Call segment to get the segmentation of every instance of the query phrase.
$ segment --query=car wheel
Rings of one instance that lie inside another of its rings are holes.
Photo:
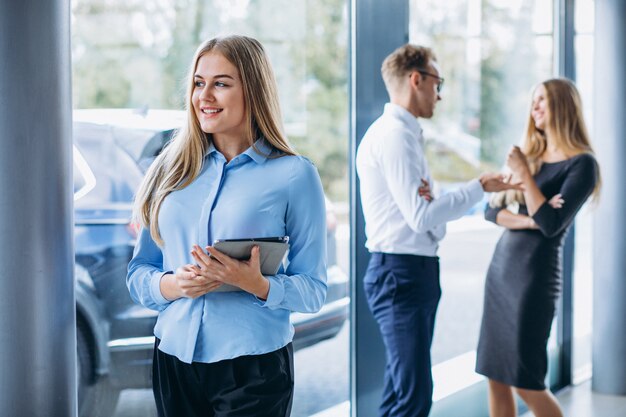
[[[95,354],[89,342],[87,331],[82,325],[77,326],[77,355],[78,359],[77,363],[78,385],[78,413],[79,417],[110,417],[115,410],[119,397],[120,391],[112,386],[107,376],[96,377],[95,372]]]

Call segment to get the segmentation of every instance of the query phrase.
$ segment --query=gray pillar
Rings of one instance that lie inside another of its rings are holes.
[[[351,35],[351,154],[350,163],[351,187],[351,305],[351,415],[361,417],[373,417],[378,415],[377,410],[381,400],[385,359],[385,354],[379,330],[367,306],[363,288],[363,280],[369,256],[365,246],[364,222],[359,193],[359,187],[355,166],[355,155],[358,144],[369,126],[382,112],[384,105],[389,99],[382,80],[380,70],[383,59],[396,48],[408,42],[408,23],[409,9],[408,0],[352,0]]]
[[[600,202],[594,214],[594,268],[593,371],[592,388],[600,393],[626,395],[626,192],[624,181],[626,177],[626,121],[625,113],[626,103],[626,32],[626,3],[622,0],[596,0],[595,4],[594,129],[593,136],[603,177],[603,186]]]
[[[573,321],[573,265],[575,250],[576,227],[574,221],[565,239],[563,250],[562,267],[562,288],[561,297],[557,305],[557,342],[559,351],[557,368],[558,374],[556,383],[550,387],[553,391],[572,384]],[[574,45],[575,39],[575,25],[574,21],[575,9],[575,0],[556,0],[555,5],[555,11],[554,24],[555,28],[554,41],[554,66],[558,76],[576,80],[575,51]]]
[[[574,43],[575,33],[575,0],[554,0],[554,51],[553,57],[554,67],[558,76],[568,78],[572,80],[576,80],[575,51]]]
[[[0,416],[31,417],[76,416],[75,309],[73,278],[72,206],[72,184],[70,34],[70,0],[20,0],[0,2],[0,266],[2,273],[0,280]]]

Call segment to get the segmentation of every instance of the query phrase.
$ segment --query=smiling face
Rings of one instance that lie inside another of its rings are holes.
[[[547,95],[546,90],[543,84],[538,86],[533,95],[533,98],[531,110],[531,116],[535,124],[536,128],[544,132],[547,125],[549,116],[549,112],[547,100]]]
[[[246,112],[243,87],[239,73],[236,67],[220,53],[216,51],[211,51],[201,56],[198,61],[194,75],[194,86],[192,96],[193,109],[203,132],[213,135],[213,140],[219,142],[226,141],[247,142]]]

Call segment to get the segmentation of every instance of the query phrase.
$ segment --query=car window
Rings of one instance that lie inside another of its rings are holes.
[[[95,185],[91,191],[77,201],[77,205],[85,205],[109,203],[130,203],[141,181],[143,173],[132,158],[122,149],[116,143],[111,132],[111,128],[107,126],[85,123],[74,123],[74,142],[95,177]]]
[[[112,133],[116,142],[120,148],[125,150],[136,162],[142,171],[145,172],[155,158],[161,151],[167,142],[169,142],[176,132],[175,129],[159,131],[136,130],[117,128],[113,128]]]
[[[127,153],[133,160],[138,161],[140,160],[147,146],[152,148],[153,137],[154,139],[155,134],[160,133],[152,130],[134,129],[111,127],[111,133],[113,138],[119,147]]]

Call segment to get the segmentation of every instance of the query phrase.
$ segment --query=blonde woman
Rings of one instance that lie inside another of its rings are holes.
[[[152,165],[136,197],[136,211],[143,226],[128,271],[127,282],[132,298],[146,307],[160,311],[154,331],[156,338],[153,368],[153,388],[160,417],[231,416],[289,416],[293,391],[293,355],[291,343],[294,331],[289,319],[291,311],[316,312],[324,303],[326,292],[324,196],[317,170],[308,160],[295,154],[284,135],[275,80],[265,51],[258,41],[243,35],[211,39],[201,45],[193,58],[186,97],[187,121],[184,127]],[[290,248],[287,268],[272,276],[261,275],[258,246],[254,248],[249,261],[238,261],[223,254],[211,246],[214,239],[289,236]],[[224,284],[238,287],[240,291],[216,291]]]
[[[489,379],[489,404],[491,417],[511,417],[516,415],[515,391],[537,417],[563,417],[557,401],[544,384],[547,368],[547,343],[558,297],[561,289],[561,254],[565,236],[577,212],[590,195],[599,193],[600,183],[599,168],[593,154],[582,113],[580,97],[573,83],[565,79],[552,79],[539,84],[534,91],[526,133],[522,147],[513,147],[507,156],[507,164],[514,178],[522,182],[525,191],[507,191],[495,195],[485,215],[487,219],[505,228],[495,250],[486,278],[484,308],[478,349],[476,371]],[[514,205],[519,211],[508,209]]]

